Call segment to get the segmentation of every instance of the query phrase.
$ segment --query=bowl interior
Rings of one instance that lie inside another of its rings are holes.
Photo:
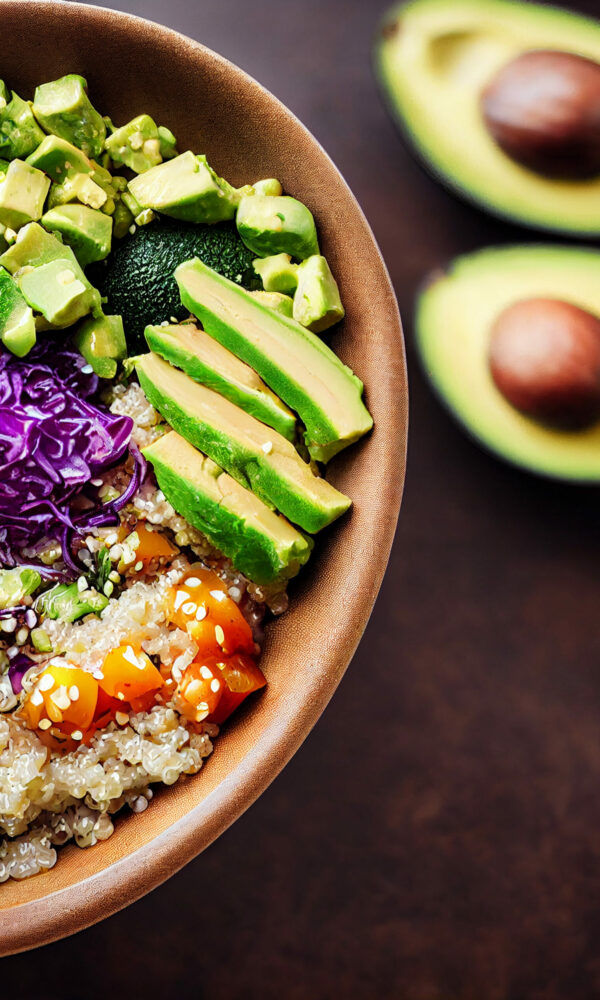
[[[315,214],[323,248],[339,281],[348,316],[331,340],[332,346],[366,383],[366,401],[376,421],[370,438],[339,456],[329,467],[329,479],[354,498],[352,513],[322,536],[312,563],[291,591],[291,611],[269,627],[262,663],[269,686],[219,737],[214,754],[198,775],[158,794],[144,815],[122,815],[110,840],[84,852],[67,846],[53,871],[20,883],[5,883],[0,890],[0,909],[11,909],[10,919],[0,921],[0,954],[31,947],[73,932],[117,910],[161,882],[207,845],[255,799],[295,751],[325,707],[348,664],[366,624],[385,569],[400,504],[405,465],[407,397],[402,335],[395,297],[373,237],[345,182],[312,136],[275,98],[235,67],[195,42],[149,22],[93,6],[28,0],[2,0],[2,77],[24,97],[31,98],[36,84],[76,71],[87,78],[93,104],[119,124],[144,111],[176,132],[180,148],[204,152],[215,169],[236,185],[270,176],[279,177],[285,189],[307,203]]]

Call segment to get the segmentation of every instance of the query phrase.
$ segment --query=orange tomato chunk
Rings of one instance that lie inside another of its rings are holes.
[[[158,691],[164,684],[162,676],[146,654],[140,648],[135,648],[130,645],[123,645],[110,651],[105,659],[101,671],[104,677],[99,680],[100,687],[105,694],[122,702],[130,703]]]
[[[225,687],[218,661],[215,657],[205,657],[190,664],[185,670],[178,686],[178,695],[177,706],[181,714],[195,722],[201,722],[214,712],[217,707]]]
[[[134,534],[137,534],[140,543],[134,547],[136,561],[141,561],[145,565],[153,559],[163,557],[169,560],[179,551],[167,538],[163,533],[156,530],[151,529],[142,522],[138,522]],[[127,537],[123,544],[127,544]]]
[[[221,725],[245,699],[250,694],[266,686],[267,681],[254,659],[247,655],[238,654],[218,664],[224,685],[222,694],[216,707],[211,713],[207,720]]]
[[[44,732],[50,728],[48,722],[60,728],[64,725],[65,731],[86,730],[92,722],[98,697],[98,683],[90,673],[76,666],[61,666],[50,663],[39,676],[34,687],[29,693],[23,704],[21,712],[28,726],[33,729],[41,728]]]
[[[189,574],[170,594],[168,606],[168,615],[171,621],[190,635],[198,645],[201,656],[227,657],[237,652],[254,653],[255,646],[251,628],[237,605],[229,595],[227,584],[213,572],[197,565],[192,567]]]

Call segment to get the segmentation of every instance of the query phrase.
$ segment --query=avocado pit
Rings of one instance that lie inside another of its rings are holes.
[[[488,131],[500,148],[516,162],[546,177],[569,179],[585,179],[600,173],[600,63],[571,53],[549,50],[535,50],[523,53],[503,66],[484,91],[481,98],[481,111]]]
[[[576,429],[588,426],[600,417],[600,319],[591,313],[565,301],[543,298],[530,298],[515,303],[502,311],[492,327],[488,358],[490,371],[496,386],[509,403],[524,414],[556,427]]]

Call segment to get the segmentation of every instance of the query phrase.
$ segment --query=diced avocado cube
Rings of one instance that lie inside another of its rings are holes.
[[[252,186],[253,192],[256,194],[268,196],[282,196],[283,190],[281,183],[276,178],[267,178],[255,182]]]
[[[293,300],[288,295],[277,292],[268,292],[260,290],[254,290],[249,293],[259,302],[282,315],[292,318],[293,312]]]
[[[61,328],[68,326],[89,312],[91,307],[89,291],[74,267],[67,260],[58,259],[26,271],[18,277],[19,286],[26,300],[32,308],[40,312],[51,325]]]
[[[43,172],[36,169],[19,159],[15,159],[10,164],[6,173],[0,173],[0,222],[16,230],[27,223],[39,219],[43,212],[44,202],[50,186],[50,181]]]
[[[291,442],[217,393],[198,383],[154,354],[147,354],[137,360],[136,369],[142,389],[150,402],[177,432],[203,451],[241,484],[252,491],[266,503],[276,508],[290,520],[309,532],[317,532],[333,521],[347,510],[352,502],[325,480],[315,475],[310,465],[303,461]]]
[[[303,261],[298,267],[298,284],[293,301],[293,316],[296,321],[316,333],[321,333],[343,318],[345,313],[341,300],[338,287],[324,256],[314,255]]]
[[[16,241],[0,258],[0,265],[14,275],[26,266],[35,267],[56,259],[71,259],[73,255],[71,249],[67,247],[54,235],[48,232],[38,223],[30,223],[19,231]]]
[[[314,218],[308,208],[294,198],[287,196],[273,196],[257,194],[252,194],[241,198],[236,216],[236,224],[240,236],[248,248],[260,257],[283,253],[300,260],[319,252],[318,242]]]
[[[362,400],[363,387],[359,378],[352,373],[319,337],[296,322],[266,307],[248,292],[206,266],[198,258],[182,264],[174,271],[183,304],[199,319],[207,332],[252,367],[289,407],[299,414],[306,428],[305,440],[311,456],[316,460],[325,462],[369,431],[373,422]]]
[[[129,182],[129,190],[141,208],[150,208],[158,212],[181,220],[202,223],[213,223],[233,218],[239,199],[239,193],[211,169],[204,156],[196,156],[190,150],[170,160],[152,168]]]
[[[92,173],[92,161],[77,147],[58,136],[48,134],[37,148],[27,158],[27,163],[45,172],[54,181],[60,184],[67,178],[73,178],[77,173],[88,174]]]
[[[298,265],[292,263],[290,254],[281,253],[263,258],[258,258],[252,262],[255,271],[261,278],[264,290],[268,292],[280,292],[286,294],[293,294],[297,286],[298,280]]]
[[[60,184],[52,184],[48,200],[48,207],[53,208],[57,206],[67,204],[74,201],[78,201],[94,209],[103,209],[108,199],[108,193],[93,180],[92,176],[78,172],[72,178],[67,178]]]
[[[44,134],[35,119],[29,104],[13,92],[11,101],[0,109],[0,155],[9,159],[25,158],[37,147],[44,138]]]
[[[131,214],[133,218],[138,216],[144,209],[133,195],[130,190],[125,190],[122,194],[121,199]]]
[[[160,144],[160,150],[163,160],[171,159],[179,155],[177,149],[177,141],[175,136],[171,130],[164,126],[158,126],[158,136]]]
[[[113,161],[118,164],[122,164],[138,174],[142,173],[162,162],[161,145],[158,129],[153,119],[148,115],[143,114],[135,118],[127,124],[117,129],[105,140],[105,147]]]
[[[102,315],[98,317],[91,317],[82,321],[73,337],[74,344],[99,377],[113,379],[116,373],[118,361],[124,359],[127,355],[127,348],[122,319],[119,315],[111,316]]]
[[[111,251],[112,220],[110,216],[81,204],[74,203],[54,208],[42,215],[41,223],[49,232],[60,233],[66,245],[71,246],[82,268],[93,262],[105,259]]]
[[[83,151],[88,157],[95,158],[102,153],[106,132],[106,128],[103,118],[93,107],[87,95],[87,84],[85,79],[77,74],[69,74],[59,79],[37,87],[34,95],[33,112],[44,130],[67,140]]]
[[[0,339],[6,348],[19,357],[23,357],[29,352],[36,342],[36,329],[32,310],[26,302],[17,284],[13,278],[4,268],[0,268]]]
[[[263,585],[295,576],[309,558],[313,545],[312,540],[292,526],[286,519],[272,511],[263,502],[175,432],[169,432],[144,450],[144,456],[152,463],[160,487],[175,510],[206,535],[210,541],[232,561],[234,567],[255,583]]]
[[[296,418],[290,409],[272,392],[252,369],[205,332],[190,322],[178,325],[148,326],[145,331],[145,338],[151,350],[182,370],[193,379],[219,393],[262,422],[274,428],[290,441],[294,441],[296,432]]]

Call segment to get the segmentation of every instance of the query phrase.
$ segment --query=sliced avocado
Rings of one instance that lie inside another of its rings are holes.
[[[50,186],[50,181],[43,172],[30,166],[22,160],[16,159],[10,163],[6,173],[0,173],[0,223],[17,230],[26,223],[39,219],[43,212],[44,202]]]
[[[313,459],[325,462],[369,431],[373,422],[362,400],[363,384],[318,337],[293,320],[277,313],[255,299],[252,295],[195,259],[181,264],[175,273],[183,304],[200,319],[208,333],[252,367],[284,402],[299,414],[306,427],[305,441]]]
[[[319,531],[347,510],[352,502],[323,479],[315,475],[309,465],[303,461],[289,441],[215,392],[195,382],[182,372],[168,364],[156,355],[148,353],[137,361],[136,368],[142,389],[151,403],[179,433],[267,503],[272,504],[293,522],[310,532]]]
[[[281,253],[263,258],[258,258],[253,261],[253,269],[260,276],[265,292],[277,292],[287,294],[294,294],[298,283],[298,264],[293,264],[289,254]]]
[[[266,178],[255,182],[252,186],[253,192],[256,194],[271,196],[279,196],[283,194],[283,189],[281,183],[276,178]]]
[[[201,329],[189,322],[180,325],[148,326],[145,331],[145,338],[151,350],[182,370],[193,379],[219,393],[262,422],[274,428],[288,440],[294,441],[296,432],[296,419],[294,414],[265,384],[256,372]]]
[[[29,352],[36,342],[36,328],[32,310],[26,302],[17,284],[13,278],[5,269],[0,267],[0,339],[6,348],[19,357],[23,357]]]
[[[10,159],[25,158],[40,144],[44,137],[44,133],[36,121],[29,104],[13,92],[11,100],[0,107],[0,156]]]
[[[116,374],[118,361],[124,359],[127,355],[127,347],[122,318],[118,316],[110,316],[102,315],[97,317],[90,317],[84,320],[78,327],[73,337],[73,343],[94,371],[99,377],[113,379]]]
[[[158,129],[154,121],[149,115],[144,114],[138,116],[125,125],[115,130],[105,141],[105,147],[114,163],[125,165],[138,174],[142,173],[162,162],[161,145]]]
[[[88,264],[105,259],[111,251],[112,218],[101,212],[80,204],[68,204],[50,210],[42,216],[41,223],[49,232],[60,233],[66,244],[72,247],[81,267],[85,268]]]
[[[216,174],[208,164],[205,156],[196,156],[190,150],[170,160],[152,168],[129,182],[129,190],[141,208],[149,208],[174,218],[197,223],[213,223],[233,218],[239,199],[238,192]]]
[[[298,265],[298,283],[293,302],[293,316],[296,321],[316,333],[322,333],[344,317],[345,313],[341,300],[338,287],[324,256],[313,255]]]
[[[160,487],[175,510],[206,535],[210,542],[232,561],[234,567],[257,584],[266,584],[295,576],[308,559],[313,546],[312,540],[292,526],[286,519],[274,512],[253,494],[175,432],[169,432],[143,450],[144,455],[152,464]]]
[[[57,80],[36,87],[33,104],[33,113],[44,130],[61,137],[79,148],[89,157],[96,158],[102,154],[106,132],[105,122],[101,116],[93,107],[87,95],[87,81],[79,74],[68,74]]]
[[[530,471],[560,479],[583,482],[600,482],[600,422],[583,430],[555,431],[522,414],[509,403],[494,384],[488,364],[488,352],[493,324],[506,307],[523,299],[548,298],[566,301],[600,316],[600,252],[582,248],[538,245],[490,248],[457,258],[443,271],[435,272],[419,297],[416,316],[416,341],[424,369],[434,388],[451,413],[482,444],[505,459]]]
[[[251,296],[264,305],[273,310],[289,318],[293,317],[293,301],[288,295],[278,292],[269,292],[261,290],[254,290],[250,292]]]
[[[164,126],[158,126],[158,135],[160,146],[160,150],[163,160],[171,159],[179,155],[177,149],[177,141],[175,136],[171,130]]]
[[[318,241],[314,219],[309,209],[299,201],[289,196],[274,196],[258,194],[252,194],[241,198],[236,217],[236,223],[240,236],[248,248],[258,255],[264,257],[281,253],[285,253],[300,260],[319,252]]]
[[[375,60],[380,82],[389,106],[422,159],[442,181],[459,194],[494,213],[541,229],[591,236],[600,234],[600,176],[585,180],[551,180],[518,165],[499,148],[487,130],[480,109],[481,94],[502,66],[526,50],[557,50],[579,54],[600,62],[600,24],[573,12],[534,3],[517,3],[512,0],[413,0],[392,9],[384,19],[376,47]]]
[[[45,172],[52,180],[60,184],[67,178],[73,178],[77,173],[90,174],[92,170],[92,162],[83,152],[71,143],[55,135],[48,135],[28,157],[26,162],[30,165]]]

